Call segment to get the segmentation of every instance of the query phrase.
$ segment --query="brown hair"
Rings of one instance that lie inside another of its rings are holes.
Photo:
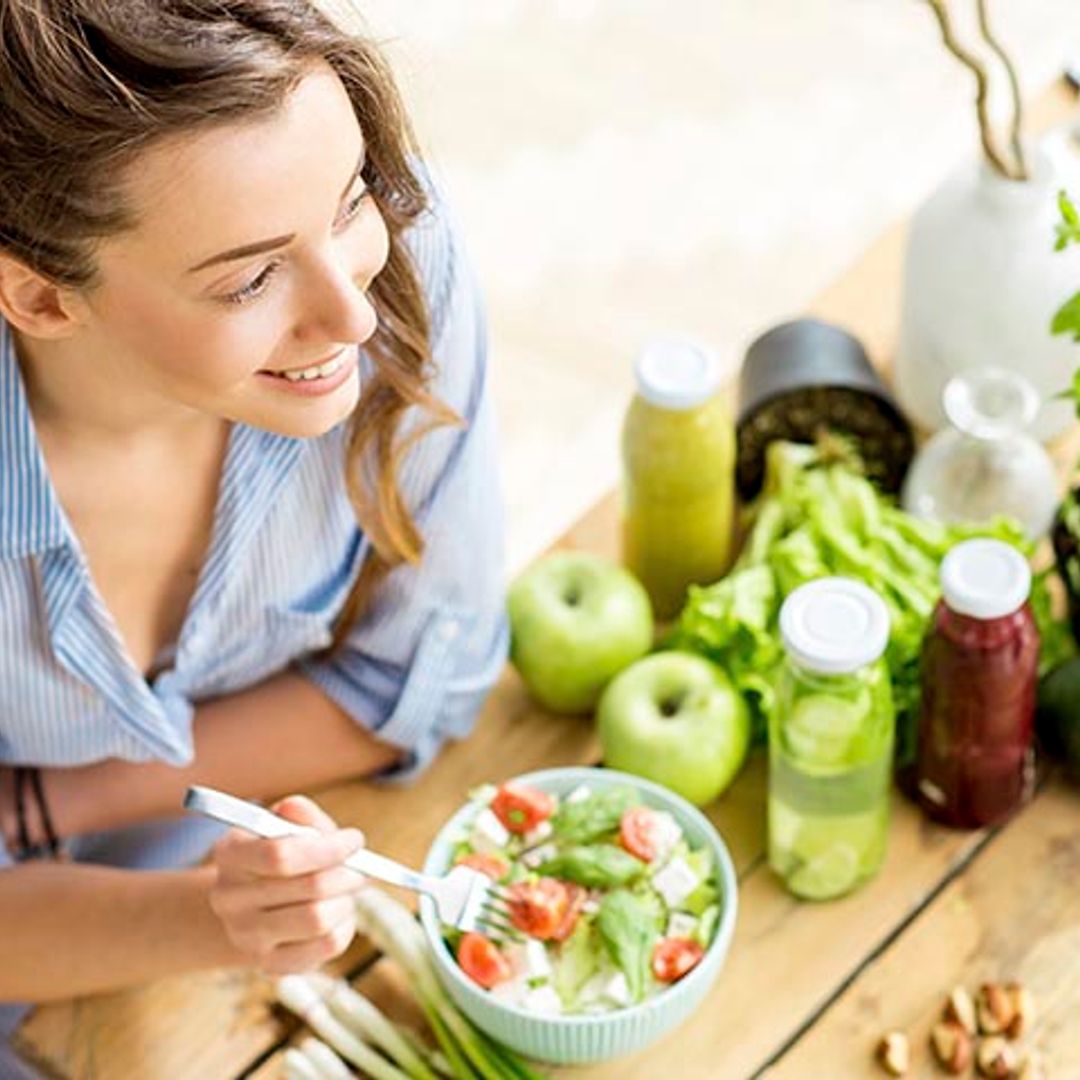
[[[426,209],[424,190],[408,163],[416,148],[392,75],[374,45],[336,25],[309,0],[0,0],[0,249],[59,286],[91,289],[97,280],[94,242],[133,226],[134,216],[121,191],[124,169],[142,149],[168,136],[272,114],[316,61],[326,61],[340,77],[351,101],[366,142],[365,178],[388,227],[389,259],[368,293],[379,317],[376,333],[364,347],[376,365],[352,419],[345,465],[347,488],[359,522],[371,543],[371,552],[336,622],[333,647],[339,645],[377,582],[393,565],[419,560],[424,543],[398,488],[398,469],[404,453],[431,428],[458,418],[426,390],[431,374],[429,318],[417,274],[403,240],[403,231]],[[403,438],[399,424],[410,405],[425,409],[431,419]]]

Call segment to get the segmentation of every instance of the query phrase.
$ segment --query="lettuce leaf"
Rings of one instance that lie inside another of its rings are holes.
[[[768,448],[766,480],[742,554],[731,573],[713,586],[690,588],[688,600],[667,645],[699,652],[725,667],[751,707],[756,738],[763,739],[774,704],[773,682],[783,654],[777,623],[783,598],[805,582],[836,573],[856,577],[874,589],[886,603],[892,621],[885,659],[890,671],[898,723],[897,756],[900,766],[912,761],[920,696],[920,655],[929,620],[940,594],[938,574],[941,560],[955,543],[977,536],[994,537],[1015,546],[1030,558],[1033,550],[1017,523],[1003,517],[983,526],[945,525],[909,516],[850,466],[829,461],[816,448],[777,441]],[[1041,670],[1048,670],[1076,651],[1066,624],[1053,616],[1048,570],[1034,575],[1031,602],[1042,639]]]

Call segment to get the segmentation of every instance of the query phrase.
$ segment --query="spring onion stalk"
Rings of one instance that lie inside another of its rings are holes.
[[[414,1080],[438,1080],[437,1075],[409,1043],[404,1039],[399,1031],[369,999],[356,991],[343,980],[336,980],[326,998],[332,1011],[364,1040],[380,1049]]]
[[[277,980],[276,990],[279,1001],[288,1009],[303,1018],[316,1033],[373,1080],[411,1080],[408,1076],[376,1051],[363,1042],[333,1014],[314,988],[301,976],[285,976]]]
[[[297,1048],[286,1049],[284,1056],[284,1072],[286,1080],[324,1080],[323,1075],[305,1054]]]
[[[457,1080],[543,1080],[541,1075],[530,1068],[510,1050],[496,1046],[478,1031],[458,1010],[437,980],[425,935],[410,910],[381,890],[367,889],[357,895],[358,928],[384,953],[403,967],[410,978],[418,1001]]]
[[[346,1065],[331,1048],[319,1040],[309,1036],[301,1042],[298,1048],[317,1068],[321,1077],[325,1080],[352,1080],[353,1075]]]
[[[433,1049],[426,1045],[416,1032],[406,1024],[395,1023],[398,1032],[414,1050],[418,1054],[423,1058],[438,1075],[454,1079],[449,1063],[441,1050]]]

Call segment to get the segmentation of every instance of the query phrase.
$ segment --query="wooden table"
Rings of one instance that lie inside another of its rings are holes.
[[[1033,802],[1005,828],[965,835],[928,824],[912,806],[896,797],[887,861],[879,877],[852,897],[822,905],[793,900],[767,868],[764,852],[765,763],[758,753],[729,792],[707,810],[731,849],[740,882],[740,916],[728,962],[708,1000],[677,1034],[632,1059],[586,1069],[553,1071],[559,1077],[632,1080],[738,1080],[750,1076],[818,1080],[884,1076],[870,1058],[877,1038],[885,1029],[902,1028],[912,1036],[915,1076],[942,1075],[930,1064],[926,1037],[945,995],[956,983],[974,987],[983,980],[1017,979],[1035,991],[1040,1010],[1029,1044],[1041,1050],[1055,1080],[1080,1078],[1080,795],[1052,777]],[[215,1080],[242,1077],[264,1080],[280,1076],[282,1048],[297,1030],[294,1022],[271,1008],[266,981],[247,973],[211,972],[162,981],[143,988],[41,1008],[21,1027],[19,1048],[52,1075],[90,1080]],[[418,784],[402,791],[352,783],[327,791],[322,801],[340,821],[362,824],[373,847],[418,864],[435,832],[471,786],[540,767],[597,762],[599,749],[590,721],[549,716],[530,702],[514,672],[506,670],[470,740],[449,748]],[[812,312],[851,328],[886,368],[896,330],[904,226],[884,234],[842,278],[812,305]],[[394,967],[359,942],[337,966],[392,1012],[409,1013]],[[612,495],[568,532],[559,546],[617,555],[617,505]],[[1041,127],[1060,120],[1075,103],[1060,87],[1041,98],[1034,111]]]

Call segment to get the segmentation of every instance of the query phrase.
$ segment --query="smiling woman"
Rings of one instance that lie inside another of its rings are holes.
[[[390,74],[372,45],[343,32],[307,0],[5,0],[0,9],[0,921],[21,933],[0,935],[0,1001],[37,1001],[123,985],[191,967],[249,963],[275,972],[310,967],[343,948],[351,935],[353,878],[338,864],[361,839],[301,799],[285,800],[281,811],[328,834],[274,841],[227,835],[205,866],[188,870],[218,836],[203,825],[172,821],[188,783],[206,783],[258,799],[378,770],[408,777],[428,763],[444,739],[465,735],[506,654],[501,541],[482,306],[443,205],[419,161]],[[16,1022],[22,1006],[0,1012],[0,1034]]]

